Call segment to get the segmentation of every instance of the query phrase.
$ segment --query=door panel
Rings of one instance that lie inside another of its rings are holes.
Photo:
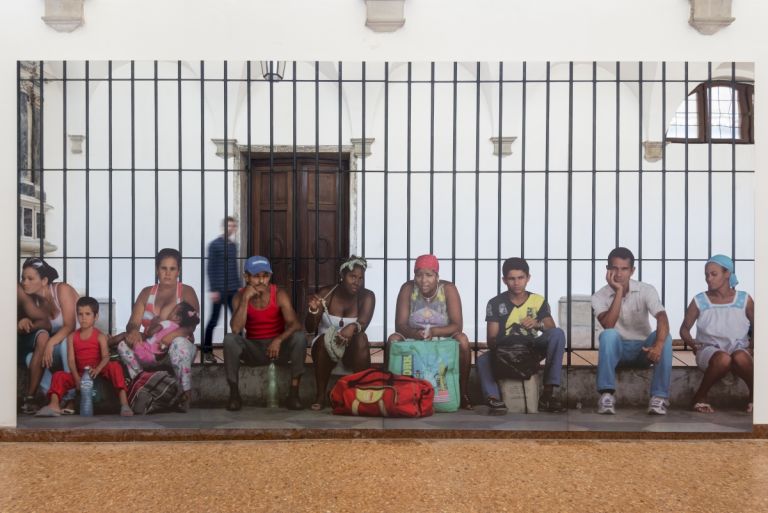
[[[348,212],[349,182],[348,159],[343,163],[345,172],[338,173],[338,154],[320,159],[318,167],[315,154],[296,156],[297,172],[293,172],[293,155],[276,155],[273,160],[271,173],[269,157],[252,159],[253,187],[251,233],[255,253],[267,256],[272,261],[275,283],[285,288],[291,293],[294,306],[300,313],[306,308],[306,294],[314,292],[317,288],[334,283],[338,278],[338,265],[348,254],[349,217]]]

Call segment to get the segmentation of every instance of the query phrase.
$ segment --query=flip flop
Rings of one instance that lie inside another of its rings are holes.
[[[77,412],[74,409],[70,408],[62,408],[61,411],[61,415],[73,415]]]
[[[134,413],[129,405],[122,405],[120,411],[120,416],[121,416],[125,417],[134,416]]]
[[[35,415],[37,417],[57,417],[61,415],[61,413],[54,410],[49,406],[46,405],[36,412]]]
[[[693,410],[699,413],[714,413],[715,411],[711,406],[709,403],[703,402],[698,402],[693,405]]]

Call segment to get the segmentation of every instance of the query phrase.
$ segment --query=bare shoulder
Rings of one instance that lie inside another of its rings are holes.
[[[445,280],[440,280],[440,284],[443,286],[446,291],[450,290],[451,291],[456,291],[458,290],[456,286],[453,282]]]
[[[290,304],[291,299],[289,294],[285,288],[279,286],[278,285],[276,294],[276,298],[278,302],[286,301]]]
[[[184,284],[182,284],[182,295],[186,297],[193,297],[197,298],[197,294],[195,289],[192,287],[188,285]]]
[[[59,282],[57,286],[57,290],[56,291],[59,296],[63,295],[62,294],[70,296],[79,297],[79,295],[75,289],[72,286],[65,282]]]

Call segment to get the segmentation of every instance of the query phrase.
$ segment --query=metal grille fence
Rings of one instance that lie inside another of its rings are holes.
[[[555,310],[562,297],[561,323],[569,342],[568,363],[576,336],[572,312],[576,295],[590,295],[604,284],[603,265],[609,250],[621,244],[635,251],[636,278],[656,285],[669,312],[673,337],[692,294],[704,289],[703,262],[717,252],[733,255],[744,290],[753,291],[753,146],[737,142],[738,123],[751,123],[751,100],[730,95],[732,123],[719,119],[718,131],[731,137],[695,145],[687,139],[693,114],[687,96],[701,84],[751,84],[755,71],[750,63],[580,62],[537,63],[117,62],[18,62],[19,256],[42,255],[80,292],[115,302],[108,329],[122,330],[139,289],[154,282],[154,256],[161,247],[177,247],[183,255],[183,280],[200,294],[203,321],[207,316],[206,248],[228,214],[240,219],[239,260],[257,252],[272,258],[278,283],[290,289],[297,312],[303,314],[306,291],[335,279],[338,261],[353,252],[370,260],[365,284],[377,295],[377,309],[369,331],[370,340],[384,340],[394,329],[394,301],[401,283],[410,278],[413,260],[421,253],[435,253],[441,260],[441,277],[456,282],[463,299],[465,330],[476,346],[485,339],[484,310],[487,300],[501,291],[500,265],[507,256],[523,256],[531,264],[530,290],[543,293]],[[676,137],[684,124],[682,142],[668,143],[666,133],[674,117]],[[594,322],[580,328],[594,350]]]

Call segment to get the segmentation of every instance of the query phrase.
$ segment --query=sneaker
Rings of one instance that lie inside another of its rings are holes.
[[[538,410],[542,412],[558,413],[566,411],[566,407],[562,403],[559,398],[558,398],[553,395],[548,396],[544,396],[540,397],[538,404]]]
[[[661,415],[667,415],[667,408],[669,405],[669,401],[665,398],[654,396],[649,400],[648,414]]]
[[[204,353],[203,357],[203,361],[206,363],[216,363],[216,357],[212,354],[214,353]]]
[[[597,414],[615,414],[615,398],[613,394],[608,392],[604,392],[600,397],[598,403],[598,407]]]
[[[504,402],[494,397],[489,397],[487,400],[487,404],[489,408],[489,415],[503,415],[507,413],[507,408]]]

